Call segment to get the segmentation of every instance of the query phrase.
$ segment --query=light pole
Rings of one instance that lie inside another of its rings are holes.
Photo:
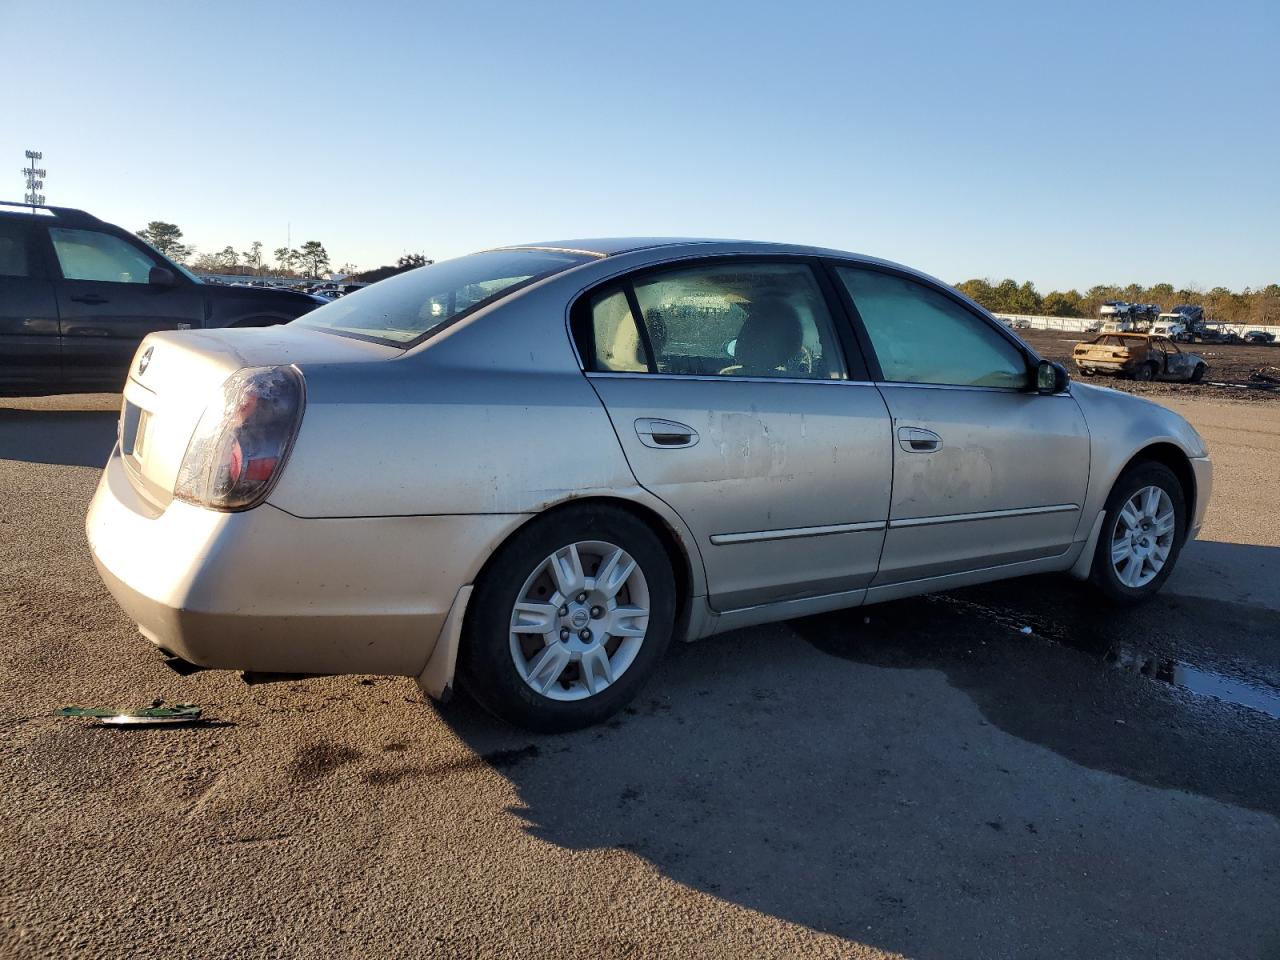
[[[26,182],[26,192],[24,196],[24,201],[33,207],[33,215],[35,212],[34,208],[45,203],[45,195],[39,192],[43,187],[46,170],[35,166],[35,162],[42,159],[42,151],[25,150],[25,155],[29,162],[28,166],[22,169]]]

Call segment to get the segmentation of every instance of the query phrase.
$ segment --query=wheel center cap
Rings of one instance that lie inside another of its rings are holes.
[[[575,629],[583,629],[588,625],[590,618],[589,611],[580,608],[573,611],[570,616],[570,622]]]

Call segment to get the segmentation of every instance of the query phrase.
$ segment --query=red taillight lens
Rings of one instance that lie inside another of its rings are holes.
[[[221,402],[207,408],[191,439],[177,477],[174,495],[182,500],[219,510],[243,510],[258,505],[270,491],[290,450],[301,419],[304,403],[303,379],[295,368],[290,367],[243,368],[224,381]]]

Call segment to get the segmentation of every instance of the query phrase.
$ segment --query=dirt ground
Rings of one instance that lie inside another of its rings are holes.
[[[1086,382],[1100,384],[1151,397],[1222,399],[1241,399],[1251,401],[1280,401],[1280,384],[1268,390],[1249,386],[1251,373],[1259,372],[1274,377],[1280,377],[1280,344],[1262,346],[1238,344],[1179,344],[1179,349],[1202,356],[1208,367],[1204,382],[1197,384],[1159,383],[1140,383],[1108,377],[1086,377]],[[1018,330],[1018,334],[1044,358],[1063,363],[1074,378],[1079,374],[1071,359],[1073,346],[1095,335],[1060,331]]]
[[[1130,611],[1102,611],[1087,588],[1060,577],[1039,577],[740,631],[674,648],[640,698],[609,724],[566,736],[532,736],[497,723],[461,695],[444,708],[423,703],[407,678],[341,677],[247,686],[232,672],[173,673],[138,634],[96,578],[83,533],[84,512],[114,438],[119,396],[0,401],[0,884],[0,958],[351,958],[762,958],[1280,958],[1280,504],[1269,494],[1280,466],[1280,407],[1164,398],[1204,434],[1215,460],[1216,486],[1202,538],[1189,545],[1158,602]],[[115,731],[54,715],[64,704],[138,706],[157,698],[200,703],[214,722],[201,728]]]

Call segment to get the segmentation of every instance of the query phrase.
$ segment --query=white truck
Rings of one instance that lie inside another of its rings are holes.
[[[1149,332],[1155,335],[1164,336],[1176,341],[1185,342],[1190,339],[1187,334],[1188,329],[1185,316],[1177,313],[1160,313]]]

